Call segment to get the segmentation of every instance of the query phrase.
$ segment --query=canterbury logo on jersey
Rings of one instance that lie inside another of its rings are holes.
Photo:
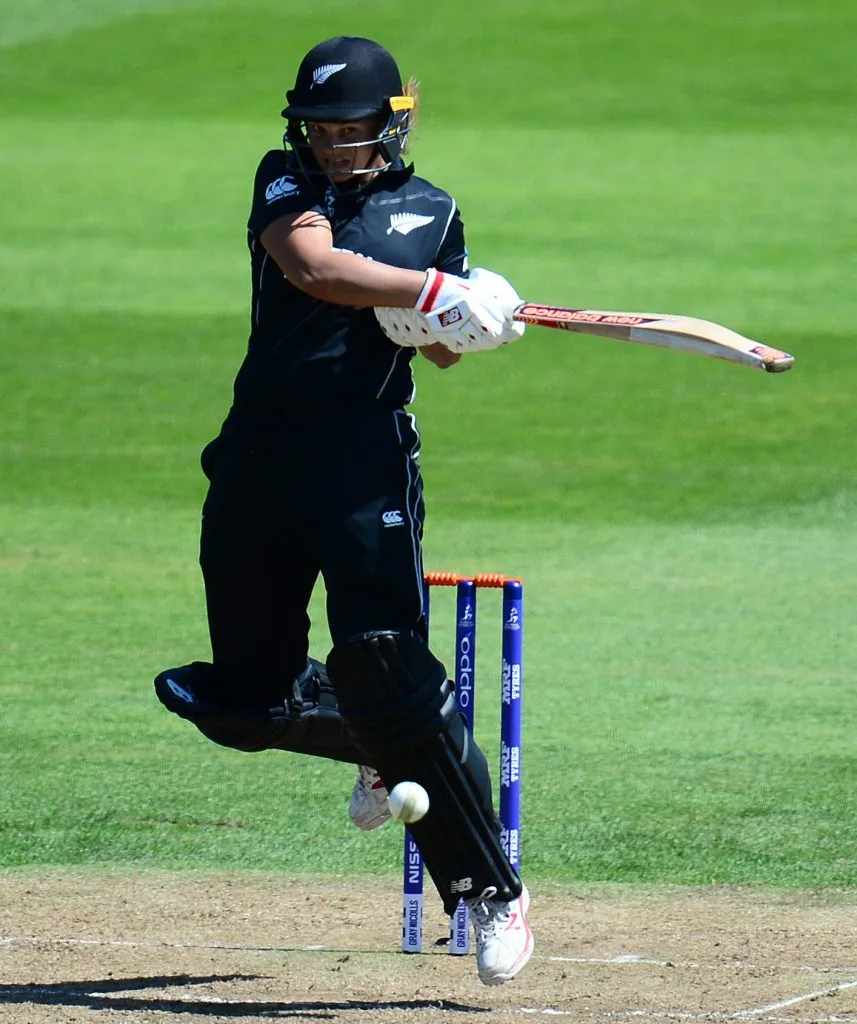
[[[269,184],[266,189],[265,195],[266,199],[269,204],[276,200],[293,194],[299,192],[299,187],[292,177],[287,175],[279,178]]]
[[[382,521],[385,527],[392,527],[404,525],[404,520],[400,511],[398,510],[394,510],[390,511],[387,511],[382,514]]]
[[[344,63],[340,64],[329,64],[321,66],[313,71],[313,81],[310,87],[310,90],[316,85],[324,84],[331,76],[344,69],[347,65]]]
[[[393,230],[403,235],[407,235],[412,231],[417,228],[425,226],[431,223],[435,220],[435,216],[428,216],[411,213],[398,213],[391,215],[390,222],[390,226],[387,230],[387,235],[392,234]]]

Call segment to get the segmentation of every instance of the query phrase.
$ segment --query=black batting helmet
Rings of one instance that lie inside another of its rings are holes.
[[[401,74],[393,55],[377,42],[361,37],[339,36],[319,43],[306,54],[299,67],[294,87],[286,93],[287,105],[281,113],[288,123],[285,142],[300,153],[309,147],[302,127],[306,121],[335,122],[355,121],[376,115],[384,116],[384,123],[375,141],[387,167],[400,155],[411,127],[411,113],[415,105],[414,97],[403,94]]]

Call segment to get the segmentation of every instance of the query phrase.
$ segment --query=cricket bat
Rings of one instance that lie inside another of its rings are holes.
[[[790,354],[747,338],[719,324],[702,319],[678,315],[584,310],[523,303],[514,311],[513,318],[523,323],[612,338],[629,342],[652,345],[730,361],[771,372],[784,372],[792,367],[794,359]]]

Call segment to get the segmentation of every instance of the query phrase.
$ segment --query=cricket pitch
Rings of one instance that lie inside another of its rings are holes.
[[[476,980],[473,957],[450,957],[436,941],[446,934],[445,918],[433,902],[426,914],[424,955],[408,956],[399,952],[400,893],[395,878],[334,880],[266,874],[17,872],[0,874],[0,1021],[18,1024],[118,1024],[295,1020],[369,1024],[461,1022],[469,1016],[485,1022],[554,1018],[592,1022],[652,1020],[762,1022],[857,1022],[857,893],[783,893],[719,887],[697,889],[573,888],[533,884],[530,918],[537,944],[534,958],[517,980],[488,990]]]

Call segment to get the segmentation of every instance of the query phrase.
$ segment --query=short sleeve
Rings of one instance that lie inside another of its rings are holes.
[[[290,167],[284,151],[272,150],[263,157],[256,172],[248,228],[258,238],[268,226],[280,217],[313,209],[321,211],[317,195],[307,179]]]
[[[466,277],[469,273],[468,256],[464,234],[464,226],[457,205],[453,202],[452,212],[445,235],[440,245],[434,265],[436,269],[458,276]]]

